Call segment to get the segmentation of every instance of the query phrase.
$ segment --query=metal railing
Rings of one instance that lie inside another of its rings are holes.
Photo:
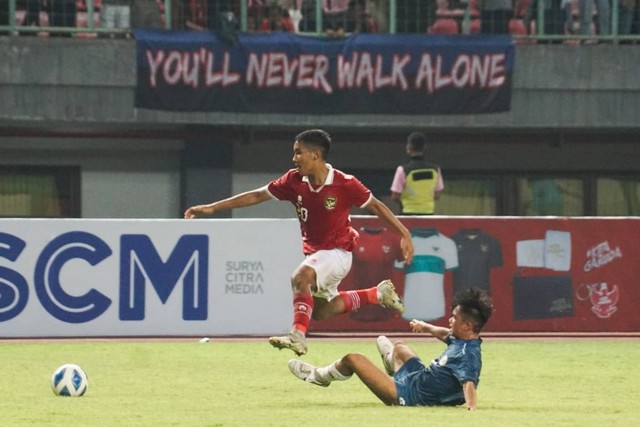
[[[328,9],[327,0],[114,0],[113,0],[0,0],[0,34],[19,35],[37,34],[55,36],[127,36],[133,28],[196,29],[215,30],[223,17],[231,17],[239,32],[270,31],[280,28],[272,22],[273,18],[291,20],[295,32],[317,35],[335,35],[334,29],[341,28],[340,35],[357,32],[463,34],[510,33],[517,41],[526,42],[599,41],[620,42],[627,41],[640,42],[640,0],[514,0],[514,9],[503,14],[483,11],[475,0],[333,0],[334,9]],[[107,24],[103,14],[109,14],[112,21],[116,21],[120,13],[112,7],[123,7],[129,10],[131,18],[128,25]],[[495,24],[491,30],[485,30],[487,21]]]

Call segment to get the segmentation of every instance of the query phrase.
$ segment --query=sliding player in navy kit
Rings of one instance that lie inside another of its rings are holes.
[[[289,360],[290,371],[300,379],[313,384],[327,387],[335,380],[347,380],[355,373],[368,388],[386,405],[417,406],[451,406],[465,404],[469,410],[477,409],[477,390],[482,364],[480,331],[489,319],[493,311],[491,298],[487,292],[474,288],[470,288],[454,296],[452,315],[449,321],[449,328],[440,327],[416,320],[409,322],[413,332],[427,332],[447,344],[446,350],[436,359],[426,366],[411,348],[399,341],[394,344],[386,337],[380,336],[377,340],[377,345],[386,373],[365,356],[358,353],[351,353],[325,367],[317,367],[297,359]]]

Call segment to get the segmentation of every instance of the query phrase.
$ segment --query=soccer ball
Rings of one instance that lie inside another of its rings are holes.
[[[80,366],[73,364],[64,364],[57,369],[53,374],[51,381],[52,391],[59,396],[69,396],[76,397],[84,395],[88,388],[88,378],[84,370]]]

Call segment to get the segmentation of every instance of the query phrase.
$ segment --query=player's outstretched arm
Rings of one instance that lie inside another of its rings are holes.
[[[263,202],[272,198],[264,187],[253,190],[236,195],[229,198],[214,202],[209,204],[192,206],[185,211],[184,216],[185,219],[191,219],[206,215],[211,215],[217,212],[227,210],[255,205]]]
[[[410,233],[406,227],[400,222],[386,205],[373,196],[372,199],[366,207],[372,213],[376,215],[389,226],[401,235],[401,248],[404,260],[406,264],[410,264],[413,258],[414,252],[414,248]]]
[[[450,332],[450,329],[443,327],[438,326],[419,320],[414,319],[409,323],[413,332],[422,333],[429,333],[436,338],[444,342],[447,336]]]
[[[475,384],[471,381],[467,381],[463,383],[463,390],[466,406],[468,410],[477,410],[477,395],[476,388]]]

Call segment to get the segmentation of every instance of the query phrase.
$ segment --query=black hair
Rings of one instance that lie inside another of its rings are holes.
[[[473,324],[473,329],[475,333],[479,333],[491,316],[493,312],[493,305],[492,300],[488,292],[475,288],[468,288],[456,294],[453,299],[452,308],[459,307],[459,311],[464,320],[469,321]]]
[[[413,151],[424,151],[427,141],[426,137],[423,133],[419,132],[413,132],[407,137],[407,142]]]
[[[331,138],[329,134],[325,131],[320,129],[311,129],[302,132],[296,136],[294,140],[306,145],[310,146],[319,150],[323,159],[326,159],[331,147]]]

